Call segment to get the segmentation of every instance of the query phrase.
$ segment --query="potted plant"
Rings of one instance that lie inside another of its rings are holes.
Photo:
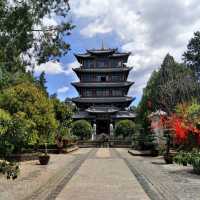
[[[50,157],[47,152],[47,143],[45,143],[45,153],[40,154],[39,157],[39,161],[41,165],[47,165],[49,163]]]
[[[168,131],[165,133],[166,141],[166,151],[163,156],[164,156],[164,161],[165,159],[166,164],[173,164],[173,159],[174,155],[170,152],[171,138],[170,134]]]
[[[200,174],[200,152],[198,150],[194,150],[189,156],[191,156],[189,158],[189,162],[193,167],[193,169],[196,174]]]
[[[1,174],[6,175],[7,179],[11,179],[12,178],[13,180],[17,178],[19,173],[19,167],[17,163],[11,162],[3,161],[1,162],[0,163],[0,173],[3,173]]]
[[[155,144],[154,144],[151,150],[151,156],[155,157],[159,155],[159,153],[158,146]]]
[[[168,153],[169,154],[165,153],[164,155],[164,159],[167,165],[168,164],[173,164],[173,155],[172,155]]]

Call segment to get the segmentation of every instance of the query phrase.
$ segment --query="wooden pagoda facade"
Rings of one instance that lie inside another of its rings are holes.
[[[80,82],[74,82],[71,84],[75,87],[79,94],[79,97],[73,98],[72,100],[77,106],[79,111],[72,118],[76,120],[81,119],[85,119],[91,121],[95,130],[95,135],[103,133],[108,135],[112,134],[112,130],[116,120],[123,119],[135,119],[135,114],[127,110],[134,98],[127,96],[130,87],[132,86],[133,82],[127,81],[128,76],[131,69],[131,67],[127,67],[126,64],[130,53],[122,53],[115,49],[95,49],[87,50],[86,53],[80,54],[74,54],[80,64],[80,68],[73,69],[76,74],[80,80]]]

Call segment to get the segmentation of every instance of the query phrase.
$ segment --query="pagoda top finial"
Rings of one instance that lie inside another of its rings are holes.
[[[104,41],[102,39],[102,45],[101,49],[104,50]]]

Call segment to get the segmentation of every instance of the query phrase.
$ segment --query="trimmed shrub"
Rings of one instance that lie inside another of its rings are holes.
[[[129,120],[122,120],[118,122],[117,123],[115,129],[115,136],[122,136],[124,138],[130,136],[132,136],[134,134],[135,130],[136,126],[135,128],[135,123],[133,121]]]
[[[92,127],[90,123],[88,121],[84,120],[79,120],[77,121],[76,121],[73,123],[71,131],[72,131],[73,135],[77,136],[78,138],[82,140],[85,139],[89,139],[91,137],[92,131]]]

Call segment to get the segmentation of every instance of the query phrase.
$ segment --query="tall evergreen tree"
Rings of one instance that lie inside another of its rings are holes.
[[[169,113],[172,112],[177,104],[182,102],[189,101],[193,98],[199,98],[199,84],[193,76],[191,70],[186,67],[185,65],[175,62],[174,58],[168,54],[167,54],[158,72],[153,72],[152,76],[148,82],[146,87],[143,92],[143,96],[141,101],[139,105],[140,112],[144,112],[146,110],[154,111],[158,109],[161,109]],[[148,106],[148,102],[152,102],[150,108]]]
[[[195,74],[198,79],[200,80],[200,31],[198,31],[194,33],[194,37],[190,40],[187,46],[187,51],[183,53],[183,58],[185,62]]]
[[[47,92],[47,88],[45,84],[46,84],[47,80],[46,82],[45,73],[44,71],[40,74],[39,79],[38,81],[39,85],[43,91],[47,94],[49,94]]]

